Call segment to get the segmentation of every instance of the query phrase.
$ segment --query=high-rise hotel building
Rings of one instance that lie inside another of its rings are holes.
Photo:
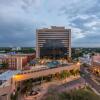
[[[64,58],[71,57],[71,29],[65,29],[65,27],[60,27],[52,26],[51,29],[46,28],[40,29],[39,28],[36,32],[36,57],[38,58],[42,58],[46,57],[51,58],[55,58],[59,59],[60,58]]]

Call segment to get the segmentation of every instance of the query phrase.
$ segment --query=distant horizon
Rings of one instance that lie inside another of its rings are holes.
[[[0,45],[0,48],[15,48],[19,47],[24,48],[35,48],[37,47],[28,46],[30,47],[27,46],[22,47],[24,46],[18,46],[14,47],[16,46],[12,47],[8,46],[9,47],[5,46],[7,47],[1,47]],[[100,47],[70,47],[73,48],[100,48]]]

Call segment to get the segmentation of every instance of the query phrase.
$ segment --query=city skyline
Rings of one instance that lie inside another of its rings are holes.
[[[77,47],[100,47],[100,41],[99,39],[100,35],[99,30],[100,32],[99,26],[100,28],[100,15],[99,11],[100,7],[99,4],[99,0],[83,0],[85,1],[79,0],[69,0],[71,1],[65,0],[54,0],[52,3],[51,0],[7,0],[0,0],[0,46],[35,46],[36,36],[35,37],[36,31],[36,29],[53,26],[64,26],[67,28],[71,28],[72,30],[72,46]]]

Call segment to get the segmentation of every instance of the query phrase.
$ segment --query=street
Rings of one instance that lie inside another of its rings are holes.
[[[92,74],[88,72],[88,74],[86,68],[81,68],[81,71],[86,75],[83,77],[88,84],[93,88],[100,94],[100,85],[99,85],[94,81],[93,81],[91,76]]]

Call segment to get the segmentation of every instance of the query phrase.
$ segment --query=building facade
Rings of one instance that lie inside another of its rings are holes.
[[[46,28],[42,29],[38,29],[36,32],[36,58],[42,58],[46,57],[51,58],[64,58],[71,57],[71,29],[65,29],[65,27],[60,27],[52,26],[51,29]]]
[[[90,70],[94,73],[99,75],[100,77],[100,54],[94,54],[96,55],[92,56],[92,64],[91,62],[92,66],[91,68],[90,66]]]
[[[22,70],[23,68],[27,63],[27,57],[13,56],[4,56],[6,57],[1,57],[0,60],[1,65],[3,63],[7,63],[8,67],[8,69],[13,69]]]
[[[31,53],[33,54],[16,54],[12,55],[8,54],[2,55],[0,57],[0,64],[5,63],[9,64],[8,65],[8,69],[14,69],[21,70],[25,69],[25,67],[27,64],[29,62],[35,58],[35,53]]]

